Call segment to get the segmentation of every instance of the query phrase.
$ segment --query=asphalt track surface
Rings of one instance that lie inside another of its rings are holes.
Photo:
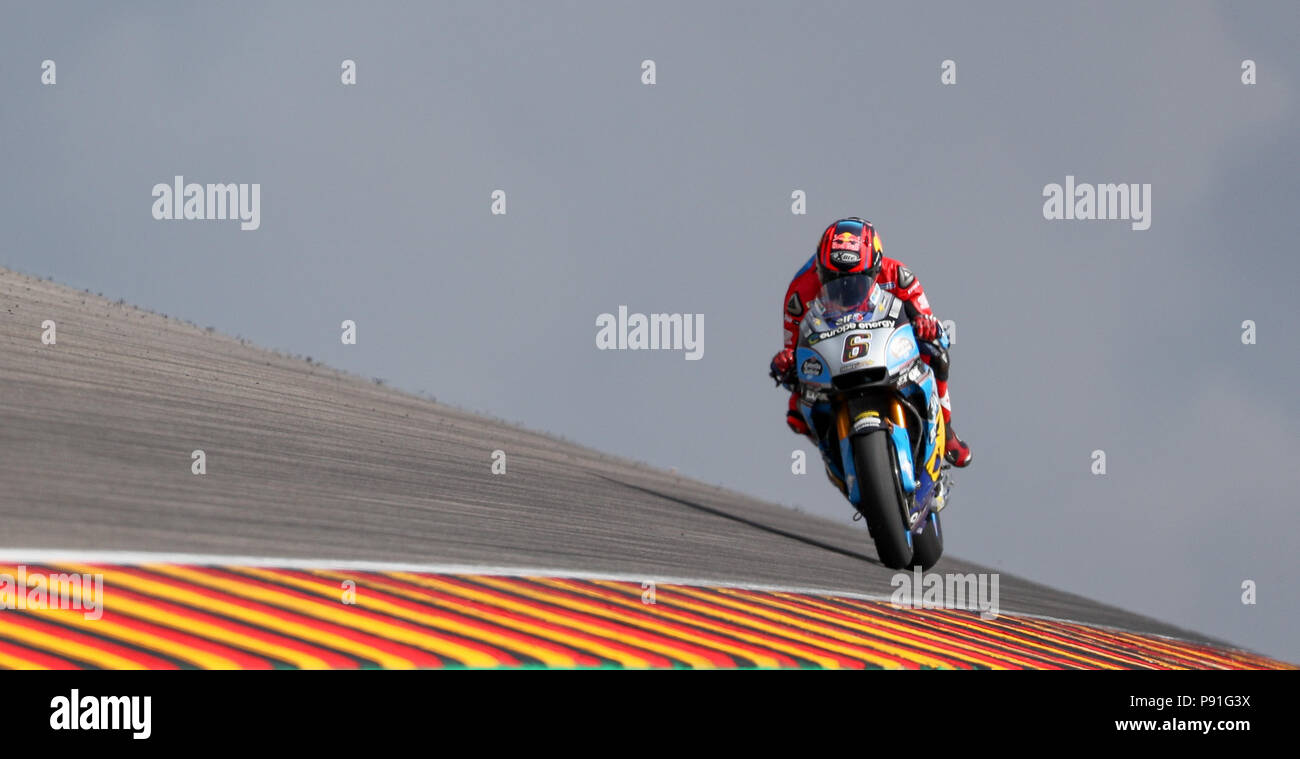
[[[332,560],[430,563],[668,578],[889,596],[892,572],[878,562],[865,530],[853,522],[821,519],[419,398],[303,359],[284,356],[158,314],[0,268],[0,550],[33,549],[188,553]],[[1223,645],[1221,641],[1001,572],[1000,609]],[[938,571],[991,572],[987,568],[945,556]],[[207,474],[191,474],[191,451],[205,450]],[[507,474],[490,473],[492,451],[507,453]],[[57,322],[57,344],[41,344],[43,321]]]

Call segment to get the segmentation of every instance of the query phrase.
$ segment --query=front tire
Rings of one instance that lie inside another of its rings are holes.
[[[939,514],[933,514],[927,515],[926,524],[921,535],[913,535],[913,551],[911,566],[919,567],[923,570],[928,570],[938,563],[943,554],[943,541]]]
[[[903,516],[904,502],[896,475],[888,436],[881,431],[852,438],[852,447],[860,497],[859,510],[866,519],[880,560],[885,566],[895,570],[911,567],[913,548],[908,538]]]

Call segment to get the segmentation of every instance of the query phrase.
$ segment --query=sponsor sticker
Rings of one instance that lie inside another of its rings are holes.
[[[830,255],[831,261],[835,264],[841,266],[855,266],[861,261],[861,257],[859,253],[855,251],[845,250],[833,250]]]

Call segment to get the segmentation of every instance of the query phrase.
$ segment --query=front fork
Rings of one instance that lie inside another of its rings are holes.
[[[893,447],[898,468],[899,483],[909,500],[917,486],[904,408],[898,398],[890,398],[885,409],[865,404],[846,401],[837,404],[835,410],[835,426],[839,449],[839,455],[849,500],[856,507],[861,506],[861,498],[853,455],[852,440],[853,436],[882,432],[889,435]]]

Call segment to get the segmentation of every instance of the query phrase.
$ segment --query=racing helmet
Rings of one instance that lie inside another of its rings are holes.
[[[882,267],[883,256],[882,245],[871,223],[859,217],[851,217],[838,220],[827,227],[821,236],[816,255],[816,268],[822,287],[819,297],[830,311],[847,310],[856,307],[869,297]]]

